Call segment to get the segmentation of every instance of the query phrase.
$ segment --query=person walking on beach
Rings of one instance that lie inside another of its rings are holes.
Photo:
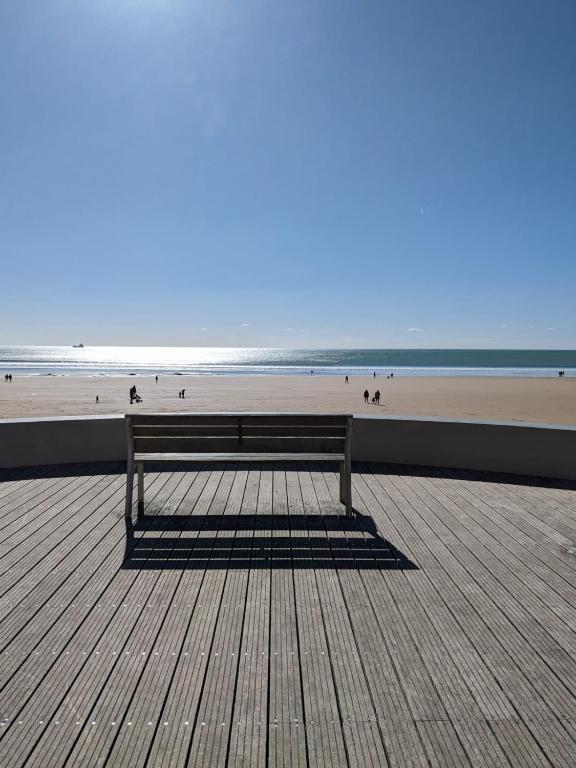
[[[182,398],[185,399],[185,389],[182,389]]]
[[[349,378],[347,374],[345,378],[345,383],[348,384],[349,382]]]
[[[364,399],[365,403],[368,403],[369,401],[369,392],[370,391],[366,390],[364,392]]]
[[[156,385],[158,382],[158,374],[157,376],[156,374],[155,379]]]
[[[376,377],[376,373],[374,370],[373,376],[374,380]]]
[[[99,404],[99,395],[96,395],[96,404]]]
[[[378,390],[376,390],[375,395],[375,401],[378,406],[380,403],[380,391]]]

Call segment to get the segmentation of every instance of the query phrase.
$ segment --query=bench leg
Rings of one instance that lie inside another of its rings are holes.
[[[340,462],[340,500],[346,507],[346,515],[350,518],[353,514],[352,497],[351,466],[346,462]]]
[[[129,459],[127,465],[126,501],[125,504],[125,514],[126,522],[132,524],[133,489],[134,481],[134,462]]]
[[[346,480],[345,463],[340,461],[340,503],[346,503]]]
[[[346,513],[347,517],[353,517],[352,492],[351,470],[349,469],[346,474]]]
[[[138,479],[138,520],[142,519],[144,515],[144,480],[143,463],[138,463],[137,467]]]

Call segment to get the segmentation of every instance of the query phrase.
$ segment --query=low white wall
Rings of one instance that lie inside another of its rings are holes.
[[[126,460],[126,438],[124,416],[94,416],[92,417],[70,417],[0,420],[0,467],[12,467],[79,462]]]
[[[371,417],[362,415],[354,418],[353,441],[353,460],[497,471],[565,479],[576,479],[576,427],[514,423],[506,423],[403,417]],[[124,460],[126,455],[126,440],[123,416],[94,416],[7,420],[0,420],[0,468],[79,462]]]
[[[391,463],[484,470],[565,479],[576,479],[576,427],[520,423],[504,423],[483,421],[451,420],[436,418],[384,417],[362,417],[354,419],[353,452],[355,461],[379,461]]]

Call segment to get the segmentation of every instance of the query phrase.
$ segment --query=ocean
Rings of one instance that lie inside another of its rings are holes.
[[[449,349],[324,349],[296,350],[260,348],[156,347],[109,347],[99,346],[79,348],[59,346],[0,346],[0,374],[11,373],[15,375],[123,375],[137,374],[262,375],[303,375],[313,371],[315,375],[366,375],[376,371],[378,375],[433,376],[467,376],[542,377],[557,376],[559,370],[565,370],[567,376],[576,376],[576,350],[483,350]]]

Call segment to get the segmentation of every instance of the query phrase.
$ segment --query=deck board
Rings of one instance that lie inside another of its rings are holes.
[[[171,465],[146,472],[146,517],[127,530],[123,515],[125,477],[119,464],[44,467],[0,471],[0,761],[5,768],[59,768],[63,766],[231,766],[235,768],[372,766],[402,768],[572,767],[576,750],[576,484],[485,473],[364,464],[357,465],[353,476],[355,519],[345,518],[334,465],[302,462]]]

